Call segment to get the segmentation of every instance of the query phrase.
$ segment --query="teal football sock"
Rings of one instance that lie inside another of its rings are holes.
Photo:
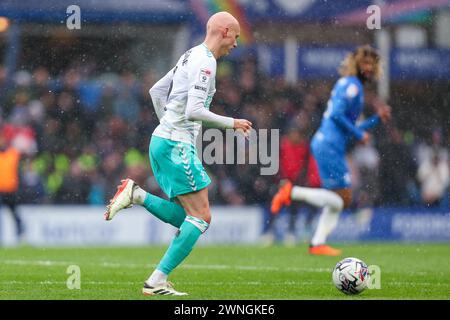
[[[158,266],[157,269],[167,275],[183,261],[190,253],[201,234],[208,228],[209,224],[200,219],[190,216],[186,216],[186,218],[165,254]]]
[[[183,207],[177,204],[151,194],[147,192],[143,205],[149,212],[161,220],[172,225],[177,228],[181,226],[186,217],[185,211]]]

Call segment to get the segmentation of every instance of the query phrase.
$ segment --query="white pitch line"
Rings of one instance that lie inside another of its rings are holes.
[[[61,261],[40,260],[2,260],[0,262],[4,264],[19,265],[30,265],[47,266],[51,266],[60,265],[64,266],[68,265],[77,264],[73,262]]]
[[[26,265],[49,266],[62,266],[77,265],[94,266],[116,268],[147,268],[156,267],[156,264],[147,264],[125,263],[103,262],[94,263],[94,262],[81,263],[74,261],[63,261],[41,260],[2,260],[1,263],[12,265]],[[193,269],[220,270],[233,270],[256,271],[280,271],[303,272],[316,272],[320,273],[325,272],[331,272],[331,269],[327,268],[312,268],[290,267],[260,266],[225,265],[219,264],[204,265],[192,264],[183,264],[180,268]]]
[[[181,268],[188,269],[211,270],[233,270],[248,271],[271,272],[277,271],[292,272],[324,273],[332,273],[332,268],[312,268],[298,267],[256,266],[231,265],[219,264],[184,264],[179,267]],[[125,268],[138,269],[155,268],[157,264],[122,263],[114,262],[83,262],[69,261],[47,260],[0,260],[0,264],[19,265],[25,265],[46,266],[50,267],[55,266],[67,266],[72,265],[89,266],[109,268]],[[406,274],[417,276],[424,276],[432,274],[438,274],[445,275],[441,272],[434,273],[423,271],[410,271]]]
[[[82,284],[91,284],[95,285],[99,284],[104,285],[111,285],[115,284],[126,285],[135,285],[136,283],[137,282],[127,281],[81,281]],[[38,281],[32,282],[33,284],[44,285],[54,285],[65,284],[68,282],[64,281],[54,281],[47,280],[43,281]],[[8,285],[23,284],[28,284],[31,282],[29,281],[23,281],[13,280],[11,281],[0,281],[0,284]]]
[[[385,282],[389,285],[397,285],[406,286],[404,285],[411,286],[439,286],[450,287],[450,283],[443,283],[439,282],[435,283],[425,282],[409,282],[395,281],[393,282]]]
[[[250,281],[229,281],[225,282],[221,281],[209,282],[207,281],[203,282],[181,281],[176,282],[182,285],[209,286],[226,286],[241,285],[256,286],[279,285],[300,285],[298,286],[316,285],[324,282],[320,280],[316,281],[278,281],[272,282]],[[441,283],[419,282],[397,282],[387,282],[388,286],[427,286],[450,287],[450,283]],[[96,285],[136,285],[137,281],[82,281],[81,284]],[[51,281],[47,280],[45,281],[41,281],[33,282],[34,285],[65,285],[67,281]],[[29,284],[31,281],[23,281],[13,280],[11,281],[0,281],[0,284],[7,285]]]
[[[184,285],[207,286],[212,286],[247,285],[251,286],[274,285],[316,285],[322,281],[280,281],[272,282],[250,281],[232,281],[222,282],[224,281],[216,282],[205,282],[179,281],[176,283]],[[81,280],[81,285],[85,284],[98,285],[136,285],[137,281],[85,281]],[[47,280],[43,281],[39,281],[33,282],[33,284],[40,285],[65,285],[67,281],[54,281]],[[0,284],[6,285],[10,285],[29,284],[31,281],[25,281],[14,280],[10,281],[0,281]]]

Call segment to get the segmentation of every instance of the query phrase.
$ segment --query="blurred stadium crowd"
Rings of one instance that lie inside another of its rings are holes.
[[[43,66],[30,70],[20,70],[7,83],[4,68],[0,66],[0,146],[14,145],[22,151],[20,170],[20,203],[105,204],[115,191],[115,187],[123,177],[130,177],[151,192],[157,194],[161,192],[152,176],[147,154],[150,135],[158,123],[147,91],[157,79],[153,71],[141,74],[125,70],[120,73],[97,73],[95,63],[73,64],[60,75],[53,75]],[[280,173],[276,176],[260,176],[258,165],[219,165],[205,166],[213,182],[209,192],[212,204],[267,204],[280,178],[288,177],[300,184],[317,185],[317,173],[310,169],[308,142],[321,120],[333,83],[321,82],[288,84],[284,80],[267,78],[257,70],[255,61],[250,58],[239,63],[225,62],[218,65],[217,90],[212,106],[215,113],[251,119],[256,129],[281,128]],[[449,139],[444,128],[438,126],[405,130],[395,120],[387,126],[380,126],[374,133],[373,143],[369,146],[354,145],[350,154],[356,196],[355,205],[419,205],[449,207]],[[370,91],[366,95],[368,115],[372,112],[370,104],[375,95]],[[396,116],[396,102],[392,100],[391,105]]]

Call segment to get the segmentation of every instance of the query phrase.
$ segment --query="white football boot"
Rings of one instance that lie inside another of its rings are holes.
[[[136,183],[131,179],[128,178],[120,181],[123,182],[117,187],[117,191],[113,198],[111,199],[106,211],[104,215],[104,219],[108,221],[113,219],[114,217],[120,210],[129,208],[133,206],[132,200],[133,194],[133,189]]]
[[[176,291],[173,287],[173,284],[170,282],[166,282],[154,287],[151,286],[146,283],[148,282],[144,282],[144,286],[142,291],[144,295],[165,295],[182,296],[189,295],[186,293]]]

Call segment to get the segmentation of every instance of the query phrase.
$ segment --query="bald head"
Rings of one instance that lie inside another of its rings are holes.
[[[218,12],[210,17],[207,23],[207,30],[206,35],[205,42],[208,47],[213,53],[216,58],[229,54],[233,48],[237,47],[237,40],[240,34],[240,28],[239,23],[236,18],[227,12]]]
[[[207,33],[216,33],[226,28],[232,28],[236,30],[239,30],[239,23],[235,17],[229,13],[224,11],[216,13],[210,17],[207,23]]]

